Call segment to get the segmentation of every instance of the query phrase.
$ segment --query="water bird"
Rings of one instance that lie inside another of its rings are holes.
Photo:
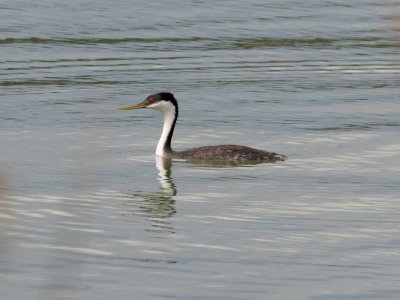
[[[130,110],[146,108],[155,109],[161,112],[164,118],[163,130],[156,149],[156,155],[164,158],[173,159],[208,161],[263,161],[268,162],[283,161],[288,158],[284,155],[245,146],[235,145],[225,145],[207,146],[199,147],[181,151],[174,151],[171,146],[172,138],[179,111],[177,101],[172,93],[166,92],[161,92],[149,96],[142,102],[138,104],[130,106],[118,108],[120,110]]]

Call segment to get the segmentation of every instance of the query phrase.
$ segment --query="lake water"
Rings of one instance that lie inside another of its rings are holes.
[[[340,299],[398,299],[400,292],[400,102],[400,6],[398,1],[385,0],[327,1],[83,1],[17,0],[0,3],[0,293],[2,299]],[[236,143],[286,154],[290,159],[280,163],[236,166],[215,166],[174,161],[171,166],[153,157],[163,118],[155,110],[119,111],[115,108],[140,102],[148,95],[160,91],[173,91],[180,104],[180,114],[173,144],[176,149],[205,145]]]

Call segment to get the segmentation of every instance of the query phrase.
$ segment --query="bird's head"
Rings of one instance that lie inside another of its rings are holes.
[[[138,104],[130,106],[118,108],[120,110],[131,110],[145,108],[149,108],[158,110],[164,113],[172,110],[177,111],[178,109],[178,105],[176,99],[175,99],[173,94],[168,92],[162,92],[160,93],[154,94],[149,96],[142,102]]]

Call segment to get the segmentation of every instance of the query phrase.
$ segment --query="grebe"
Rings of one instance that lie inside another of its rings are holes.
[[[162,133],[156,149],[156,155],[164,158],[175,159],[193,160],[242,161],[283,161],[288,158],[284,155],[243,146],[235,145],[222,145],[198,147],[182,151],[174,151],[171,147],[171,141],[178,115],[178,104],[173,94],[168,92],[161,92],[147,97],[144,101],[136,105],[118,108],[120,110],[131,110],[145,108],[149,108],[158,110],[164,115],[164,123]]]

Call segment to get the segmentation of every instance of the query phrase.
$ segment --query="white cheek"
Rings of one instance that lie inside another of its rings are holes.
[[[157,109],[158,108],[158,104],[160,103],[156,102],[158,103],[154,103],[147,106],[145,107],[148,108],[153,109]]]
[[[161,101],[152,104],[148,106],[147,107],[147,108],[154,109],[161,111],[163,113],[165,113],[169,111],[174,108],[173,104],[170,102],[165,101]]]

